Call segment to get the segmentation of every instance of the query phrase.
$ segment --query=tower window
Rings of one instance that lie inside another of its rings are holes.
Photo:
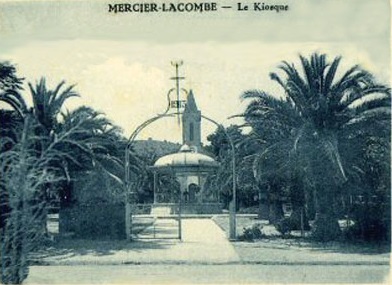
[[[194,140],[194,127],[193,123],[190,123],[189,128],[189,140],[192,141]]]

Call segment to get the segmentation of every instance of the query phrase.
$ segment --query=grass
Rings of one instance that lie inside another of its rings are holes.
[[[263,230],[262,230],[264,235],[271,237],[279,236],[279,233],[272,224],[270,226],[267,220],[260,220],[255,218],[249,217],[236,216],[236,230],[237,236],[242,234],[244,230],[244,228],[248,228],[252,227],[254,224],[259,224],[262,226]],[[227,233],[229,233],[229,217],[227,216],[215,216],[212,218],[215,223]]]
[[[386,242],[381,243],[377,242],[353,241],[343,240],[345,239],[328,242],[318,242],[311,239],[310,232],[305,232],[305,234],[302,238],[300,231],[292,231],[290,235],[286,236],[282,236],[275,228],[274,226],[269,224],[267,220],[261,220],[254,218],[237,216],[236,221],[236,229],[237,237],[243,233],[244,228],[250,228],[255,224],[260,224],[262,227],[262,238],[256,242],[277,246],[277,247],[286,246],[290,247],[292,246],[304,248],[310,248],[314,250],[327,251],[333,251],[341,253],[349,253],[370,254],[368,255],[386,253],[390,252],[390,244]],[[212,218],[214,222],[228,234],[229,234],[229,216],[215,216]]]

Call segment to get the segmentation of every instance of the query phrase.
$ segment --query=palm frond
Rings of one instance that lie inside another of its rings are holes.
[[[324,83],[323,88],[323,94],[332,94],[328,91],[330,91],[333,83],[333,81],[336,75],[336,72],[341,60],[341,57],[336,57],[333,61],[328,70],[327,74],[326,74]]]
[[[57,91],[50,94],[54,94],[51,97],[54,99],[49,103],[51,114],[56,115],[59,113],[62,107],[67,99],[73,97],[81,97],[78,93],[73,90],[74,86],[75,85],[71,85],[58,95]],[[61,89],[61,86],[56,87]]]
[[[0,95],[0,101],[2,101],[10,105],[14,110],[18,112],[18,114],[22,117],[24,117],[28,110],[27,104],[22,96],[18,91],[12,90],[6,90],[8,91],[1,92]]]

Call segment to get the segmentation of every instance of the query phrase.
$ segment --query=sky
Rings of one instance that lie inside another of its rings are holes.
[[[123,129],[128,137],[138,125],[166,109],[168,90],[175,86],[171,78],[175,72],[171,61],[184,60],[179,73],[186,78],[180,85],[187,90],[192,89],[198,106],[202,113],[226,126],[241,122],[228,117],[242,113],[247,103],[239,99],[244,91],[256,89],[267,91],[275,96],[282,96],[279,86],[269,79],[269,73],[277,71],[281,61],[285,60],[298,65],[298,54],[308,55],[314,52],[326,53],[330,59],[342,55],[341,72],[357,63],[373,73],[381,83],[390,83],[390,4],[388,0],[319,0],[277,0],[263,1],[267,4],[289,4],[288,12],[237,11],[220,9],[220,5],[230,5],[239,2],[230,0],[219,1],[218,11],[207,13],[108,13],[107,4],[121,2],[110,1],[48,1],[0,0],[0,61],[7,60],[16,65],[19,76],[25,77],[27,82],[35,82],[43,76],[47,78],[48,85],[53,88],[62,80],[71,85],[76,84],[75,89],[82,97],[68,100],[66,107],[71,110],[84,104],[104,112],[111,121]],[[142,139],[151,138],[180,142],[181,136],[180,129],[176,119],[171,118],[147,127],[138,138]],[[208,122],[202,122],[202,135],[204,143],[208,134],[216,128]],[[242,0],[243,4],[251,5],[254,1]],[[152,0],[147,2],[163,3],[165,0]]]

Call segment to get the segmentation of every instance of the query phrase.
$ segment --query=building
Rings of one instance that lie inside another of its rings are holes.
[[[185,108],[182,115],[182,145],[178,152],[160,157],[153,165],[155,181],[160,173],[170,172],[174,175],[179,183],[179,194],[175,195],[170,195],[170,198],[162,196],[159,188],[154,182],[154,202],[155,208],[169,207],[173,208],[169,212],[173,214],[178,211],[176,204],[181,203],[181,212],[191,214],[209,214],[221,212],[222,206],[219,202],[219,198],[217,189],[205,189],[206,178],[220,166],[212,157],[202,153],[201,134],[201,112],[197,107],[194,95],[191,90],[187,96]]]

